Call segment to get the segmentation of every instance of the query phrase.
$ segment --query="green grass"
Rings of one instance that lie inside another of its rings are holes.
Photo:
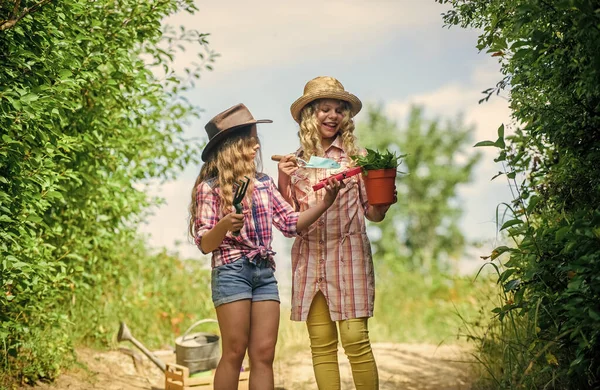
[[[515,383],[522,381],[531,358],[517,341],[529,339],[531,331],[521,319],[501,322],[492,319],[491,309],[499,305],[503,298],[494,276],[465,277],[437,274],[425,276],[396,266],[388,268],[385,263],[379,263],[377,267],[375,316],[369,322],[371,342],[425,343],[436,344],[469,344],[474,356],[480,363],[481,379],[476,386],[480,389],[492,389],[512,376]],[[210,295],[210,273],[203,262],[182,260],[165,252],[152,255],[132,252],[128,254],[127,266],[113,283],[103,286],[104,292],[94,304],[76,303],[72,308],[71,318],[81,319],[74,327],[74,340],[86,345],[112,349],[117,346],[116,333],[121,320],[126,322],[135,337],[152,350],[174,345],[174,340],[192,323],[201,318],[216,318]],[[301,351],[309,351],[309,341],[305,323],[291,321],[289,308],[283,304],[275,361],[283,361]],[[218,325],[206,324],[201,330],[218,334]],[[499,362],[509,362],[514,371],[509,375]]]
[[[534,357],[535,351],[533,351],[531,322],[526,317],[510,314],[501,321],[496,318],[485,326],[469,326],[466,331],[468,338],[475,344],[474,356],[479,362],[480,379],[473,385],[473,390],[514,389],[535,389],[540,388],[537,383],[544,379],[539,377],[535,378],[529,374],[534,363],[539,357]]]
[[[151,254],[143,246],[135,246],[122,253],[121,264],[103,283],[89,290],[76,293],[67,308],[73,344],[104,349],[118,348],[116,336],[120,321],[124,321],[135,337],[150,349],[162,349],[175,344],[174,340],[194,322],[204,318],[216,318],[210,295],[210,272],[203,261],[183,261],[176,255],[163,252]],[[473,277],[452,277],[441,275],[431,275],[426,278],[417,273],[396,268],[389,270],[381,262],[377,267],[375,316],[369,322],[372,342],[390,342],[446,344],[464,343],[466,338],[460,338],[475,321],[480,321],[482,312],[489,317],[489,312],[481,308],[490,307],[488,296],[497,288],[494,281],[482,277],[473,282]],[[309,341],[304,322],[291,322],[289,308],[282,304],[281,320],[276,355],[277,362],[301,351],[309,351]],[[218,325],[206,324],[201,330],[218,334]]]
[[[103,348],[113,348],[117,346],[116,335],[120,321],[126,322],[133,335],[149,348],[158,349],[174,345],[175,338],[180,335],[195,321],[205,318],[216,318],[210,295],[210,272],[201,261],[182,261],[177,256],[163,252],[151,255],[142,250],[129,252],[119,275],[102,286],[103,293],[92,302],[85,296],[71,307],[71,317],[74,322],[73,340],[77,343]],[[465,342],[457,336],[464,333],[466,322],[472,323],[481,316],[481,307],[489,307],[487,297],[496,287],[495,282],[484,278],[473,281],[473,277],[452,277],[441,275],[432,275],[426,278],[416,273],[395,268],[393,272],[384,268],[385,264],[378,267],[375,315],[369,323],[372,342],[439,343],[451,343]],[[289,309],[283,304],[277,350],[277,358],[308,348],[309,342],[304,322],[289,321]],[[218,333],[218,326],[214,324],[201,325],[203,331]]]
[[[488,297],[496,287],[495,281],[481,276],[475,280],[471,277],[437,274],[423,276],[417,272],[404,270],[398,267],[390,269],[381,263],[377,269],[375,314],[370,323],[370,331],[373,342],[429,343],[436,344],[444,344],[465,343],[464,332],[466,323],[485,321],[486,311],[492,307]]]
[[[290,309],[282,304],[281,316],[275,360],[285,359],[287,357],[301,351],[307,351],[310,347],[309,339],[305,322],[292,321],[290,318]]]
[[[150,349],[158,349],[176,345],[174,339],[183,333],[191,324],[200,319],[216,317],[210,294],[210,272],[203,261],[183,261],[176,256],[163,251],[156,254],[150,254],[140,248],[140,252],[124,253],[123,266],[112,278],[106,279],[97,295],[93,291],[80,297],[75,295],[78,300],[70,309],[70,315],[74,322],[73,336],[74,342],[90,346],[108,348],[117,347],[116,337],[120,321],[124,321],[131,331],[134,337],[143,343]],[[202,324],[198,331],[218,333],[217,324]]]
[[[479,378],[472,386],[472,390],[521,389],[552,389],[573,388],[561,382],[562,378],[555,373],[561,364],[557,357],[557,343],[550,340],[543,340],[538,333],[537,320],[534,313],[519,310],[507,311],[502,315],[496,314],[492,317],[491,308],[484,313],[490,318],[485,323],[465,320],[463,324],[463,332],[466,337],[474,346],[473,355],[478,362]],[[490,304],[495,311],[514,299],[511,292],[504,292],[501,286],[497,286],[490,294]]]
[[[378,263],[376,285],[375,312],[374,317],[369,320],[371,342],[423,343],[438,344],[468,344],[467,331],[471,331],[475,323],[484,326],[492,315],[489,311],[493,305],[489,298],[497,289],[495,281],[488,277],[464,277],[441,275],[432,275],[425,277],[417,273],[396,268],[392,271]],[[281,317],[280,332],[278,341],[276,359],[310,348],[305,322],[294,322],[289,319],[289,309],[283,307]]]

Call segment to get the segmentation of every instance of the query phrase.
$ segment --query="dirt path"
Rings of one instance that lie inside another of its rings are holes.
[[[378,364],[381,390],[470,390],[472,379],[471,369],[473,364],[472,359],[466,351],[456,346],[444,346],[381,343],[372,345]],[[32,388],[36,390],[91,389],[116,390],[157,390],[164,389],[164,377],[161,371],[144,356],[135,352],[134,357],[121,351],[100,352],[88,349],[79,349],[78,354],[79,358],[88,368],[76,368],[64,374],[53,384],[42,384]],[[302,351],[287,359],[275,362],[276,390],[316,390],[309,351]],[[340,364],[342,380],[342,390],[353,389],[350,367],[345,356],[340,353]],[[159,356],[165,362],[174,361],[174,355]]]

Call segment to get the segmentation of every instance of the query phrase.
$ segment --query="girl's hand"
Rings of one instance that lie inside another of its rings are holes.
[[[233,212],[224,216],[220,221],[223,225],[227,231],[232,231],[232,232],[241,230],[244,224],[244,217],[247,212],[245,209],[242,214],[238,214]]]
[[[306,229],[312,224],[333,204],[341,188],[345,187],[345,183],[341,182],[334,178],[328,178],[324,188],[326,192],[322,201],[319,202],[315,205],[301,212],[300,213],[296,227],[298,232],[304,231]]]
[[[377,222],[382,221],[385,217],[386,213],[391,206],[391,204],[388,205],[373,205],[369,207],[373,210],[372,211],[369,216],[368,216],[371,221]],[[397,190],[394,190],[394,195],[393,202],[392,204],[397,203]]]
[[[339,181],[335,178],[327,178],[327,182],[324,188],[326,192],[323,199],[327,206],[328,207],[332,205],[336,198],[341,188],[345,188],[345,184],[343,181]]]
[[[278,168],[280,176],[282,174],[289,176],[291,176],[298,168],[294,155],[287,155],[282,157],[278,164]]]
[[[389,205],[379,205],[371,206],[377,214],[384,216],[388,210],[390,208],[391,204]]]

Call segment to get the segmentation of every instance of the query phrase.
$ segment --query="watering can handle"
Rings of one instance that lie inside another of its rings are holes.
[[[218,323],[218,321],[213,319],[202,319],[204,320],[200,320],[191,325],[184,333],[182,337],[181,341],[184,341],[189,332],[198,325],[209,322]]]

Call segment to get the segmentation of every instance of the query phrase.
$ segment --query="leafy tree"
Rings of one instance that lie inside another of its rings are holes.
[[[472,171],[479,158],[478,153],[467,156],[463,161],[458,156],[465,156],[465,147],[470,140],[472,129],[464,126],[460,119],[454,122],[450,121],[444,126],[438,120],[426,121],[421,108],[412,108],[405,128],[400,128],[382,112],[381,107],[370,106],[367,110],[367,118],[357,126],[357,133],[363,146],[383,151],[386,149],[406,154],[400,169],[406,171],[408,175],[399,175],[397,180],[398,204],[390,208],[385,220],[370,228],[380,230],[381,236],[373,241],[374,249],[391,263],[398,263],[398,259],[402,259],[405,266],[427,273],[449,268],[451,259],[459,257],[464,249],[465,239],[458,225],[462,210],[457,203],[457,186],[470,181]]]
[[[446,24],[477,28],[482,31],[476,46],[499,59],[503,77],[496,86],[487,90],[485,100],[509,88],[509,99],[514,118],[522,125],[513,137],[505,139],[501,131],[498,139],[480,143],[498,148],[498,161],[506,161],[508,178],[518,184],[518,195],[508,207],[513,218],[502,224],[514,241],[514,247],[498,247],[491,255],[492,259],[508,252],[509,258],[499,280],[509,297],[505,305],[495,309],[500,325],[511,326],[518,320],[530,324],[528,333],[519,339],[485,340],[488,344],[499,341],[509,351],[493,379],[495,387],[560,388],[576,389],[597,388],[600,383],[600,216],[600,87],[600,2],[589,0],[565,0],[555,1],[533,0],[437,0],[453,6],[444,16]],[[513,360],[511,356],[523,356]]]
[[[119,274],[135,255],[125,249],[137,246],[136,225],[143,216],[145,206],[152,202],[142,188],[147,179],[173,177],[183,165],[194,159],[195,144],[184,140],[182,126],[198,109],[179,96],[214,58],[207,46],[206,35],[184,30],[175,35],[174,30],[161,28],[162,18],[179,11],[194,12],[193,0],[120,1],[106,0],[27,1],[15,0],[0,3],[0,226],[0,364],[2,368],[0,378],[14,377],[24,382],[53,377],[68,360],[70,353],[70,335],[81,321],[96,327],[101,319],[77,317],[77,305],[99,305],[107,287],[119,280]],[[173,72],[173,58],[181,41],[196,41],[205,61],[189,71],[184,79]]]

